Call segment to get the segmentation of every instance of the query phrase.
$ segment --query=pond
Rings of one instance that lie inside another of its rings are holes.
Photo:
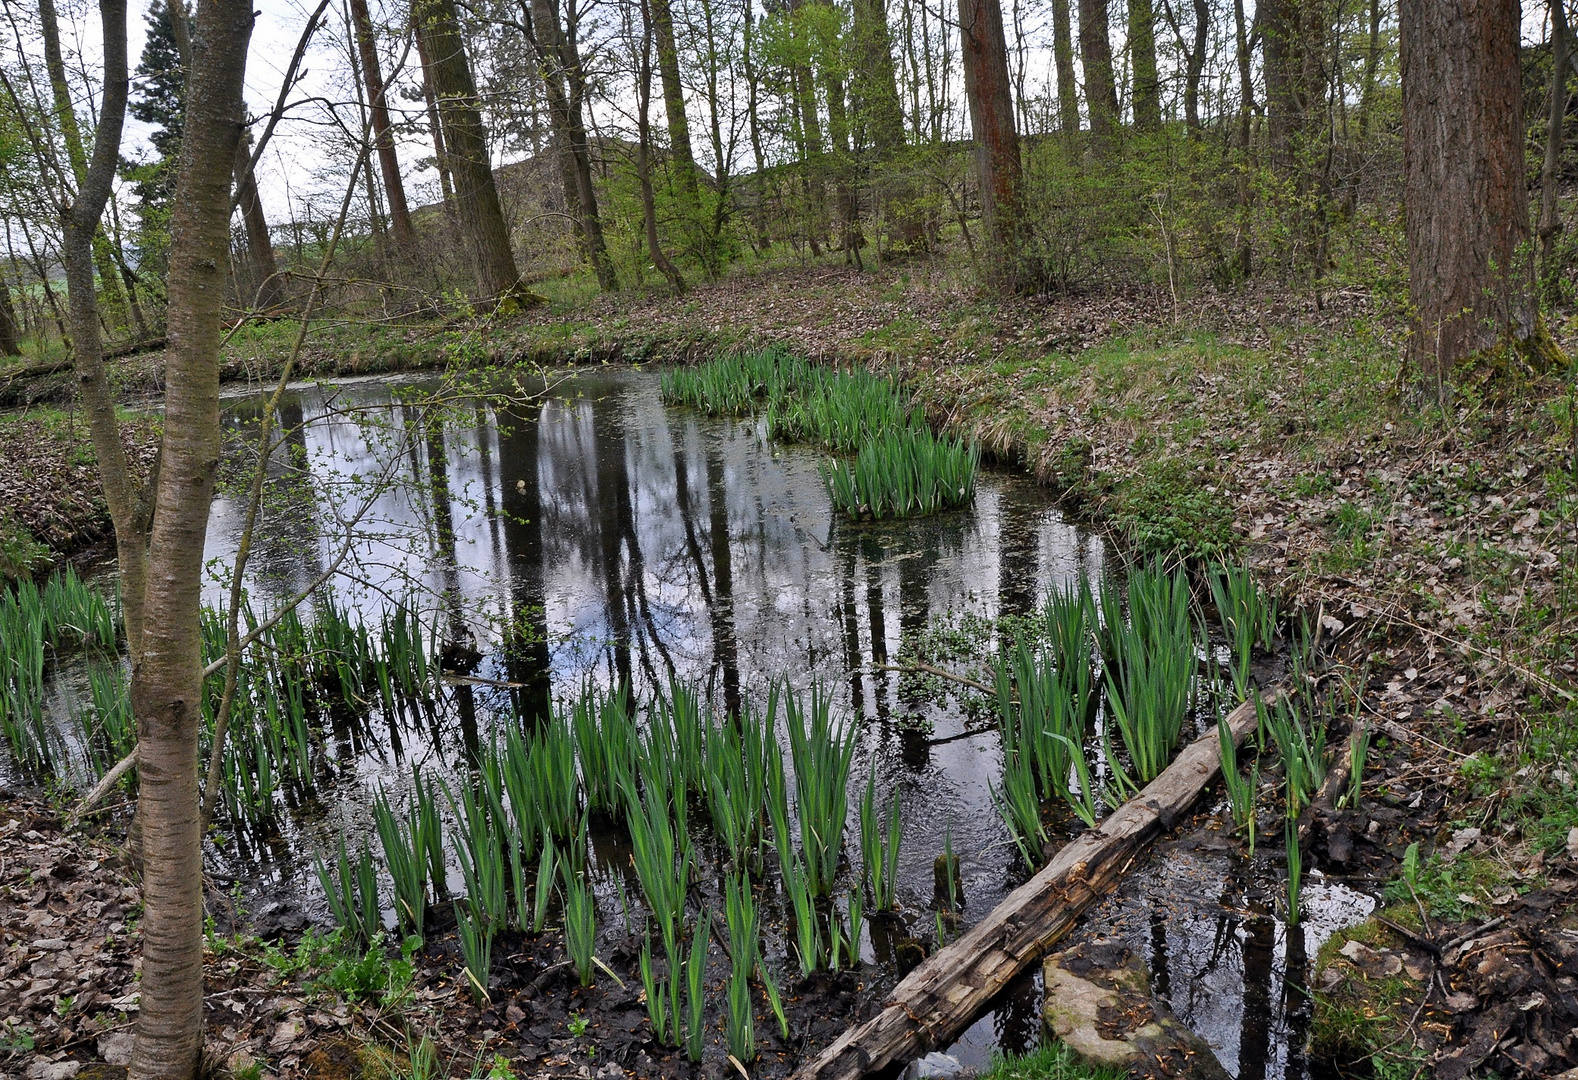
[[[326,911],[310,859],[342,835],[367,836],[374,791],[406,792],[416,771],[455,777],[512,717],[546,713],[550,702],[591,686],[629,685],[640,700],[677,681],[698,687],[720,711],[765,698],[776,679],[831,694],[835,711],[858,727],[854,782],[874,771],[880,804],[902,795],[901,929],[869,936],[863,946],[877,993],[900,977],[892,940],[934,933],[934,859],[948,847],[961,858],[965,926],[980,918],[1026,876],[991,796],[1002,767],[998,736],[953,692],[890,669],[939,626],[967,636],[1003,616],[1031,614],[1050,590],[1100,578],[1116,564],[1101,539],[1065,521],[1047,492],[1014,472],[984,470],[971,509],[889,525],[854,524],[833,512],[822,478],[822,453],[767,440],[763,423],[665,406],[656,371],[607,366],[554,377],[531,405],[507,408],[481,399],[426,406],[397,382],[370,380],[292,388],[281,406],[287,439],[271,460],[274,488],[254,537],[247,586],[252,606],[264,612],[327,574],[339,603],[368,621],[401,602],[430,610],[460,669],[432,710],[335,727],[333,779],[261,830],[236,829],[211,850],[211,861],[260,906],[303,903],[315,919]],[[1242,1079],[1305,1075],[1306,960],[1332,930],[1365,914],[1368,897],[1316,881],[1306,888],[1306,924],[1290,930],[1277,915],[1278,872],[1223,845],[1184,845],[1150,861],[1087,918],[1083,927],[1125,937],[1151,964],[1155,988]],[[1025,1051],[1039,1039],[1039,978],[1022,977],[949,1051],[967,1065],[984,1065],[994,1050]],[[619,937],[621,837],[592,835],[601,934]],[[230,564],[243,526],[244,492],[225,489],[215,500],[206,554],[218,567]],[[260,399],[239,393],[226,399],[226,432],[242,440],[256,427]],[[216,574],[205,599],[218,607],[227,599]]]

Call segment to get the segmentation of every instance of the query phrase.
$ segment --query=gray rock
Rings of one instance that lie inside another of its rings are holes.
[[[1126,1070],[1136,1076],[1162,1076],[1200,1080],[1228,1080],[1228,1076],[1208,1045],[1186,1027],[1150,991],[1150,975],[1142,959],[1119,942],[1087,942],[1046,958],[1043,967],[1045,995],[1042,1015],[1048,1032],[1089,1063]]]

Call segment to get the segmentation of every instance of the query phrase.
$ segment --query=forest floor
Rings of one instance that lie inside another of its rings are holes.
[[[926,262],[865,273],[828,265],[743,274],[675,298],[570,298],[501,324],[325,322],[299,364],[303,376],[530,363],[692,360],[732,346],[773,342],[826,362],[867,364],[902,376],[939,426],[979,439],[988,452],[1059,489],[1069,511],[1134,553],[1241,558],[1334,644],[1340,677],[1377,734],[1360,808],[1329,821],[1316,842],[1316,866],[1371,876],[1387,897],[1382,917],[1334,940],[1316,990],[1316,1053],[1356,1075],[1553,1075],[1578,1064],[1578,775],[1578,430],[1572,386],[1552,376],[1505,384],[1467,377],[1447,409],[1421,402],[1402,373],[1398,319],[1358,293],[1231,292],[1184,299],[1153,289],[1002,301],[983,298],[956,265]],[[34,471],[0,502],[22,527],[60,551],[105,529],[82,441],[66,437],[48,380],[0,389],[11,400],[44,399],[0,424],[0,479]],[[239,332],[228,345],[227,373],[264,381],[277,369],[293,328],[282,322]],[[130,397],[157,387],[157,363],[137,357],[122,364],[122,385]],[[1403,873],[1408,846],[1417,841],[1422,856]]]

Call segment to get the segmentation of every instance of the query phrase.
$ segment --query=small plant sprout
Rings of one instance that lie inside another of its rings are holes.
[[[876,809],[875,772],[874,766],[868,775],[868,782],[861,800],[859,812],[863,875],[865,884],[870,890],[874,910],[880,912],[892,911],[897,906],[896,895],[898,863],[901,839],[901,809],[899,792],[895,790],[890,799],[885,824]]]
[[[1288,872],[1287,890],[1288,896],[1288,922],[1290,926],[1299,926],[1301,914],[1301,895],[1302,857],[1296,820],[1289,818],[1285,823],[1285,844]]]
[[[582,987],[590,987],[595,979],[596,918],[594,900],[583,873],[574,871],[566,863],[563,868],[564,896],[564,920],[567,953],[573,962]]]
[[[578,1039],[584,1037],[589,1029],[589,1020],[582,1014],[574,1011],[567,1020],[567,1029],[571,1036]]]
[[[1236,828],[1245,833],[1250,855],[1254,853],[1256,841],[1256,802],[1259,784],[1258,760],[1252,763],[1250,775],[1247,779],[1240,773],[1237,747],[1229,725],[1224,721],[1218,724],[1221,770],[1230,810]]]

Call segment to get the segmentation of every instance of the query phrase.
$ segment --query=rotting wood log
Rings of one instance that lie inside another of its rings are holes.
[[[1018,888],[961,937],[923,962],[895,987],[880,1014],[846,1031],[815,1059],[794,1074],[794,1080],[852,1080],[946,1044],[958,1035],[1013,977],[1033,963],[1071,928],[1080,915],[1122,877],[1152,838],[1172,825],[1220,772],[1218,732],[1213,728],[1185,749],[1162,774],[1100,824],[1063,847],[1047,866]],[[1257,718],[1253,704],[1245,702],[1225,717],[1237,744],[1256,728]]]

